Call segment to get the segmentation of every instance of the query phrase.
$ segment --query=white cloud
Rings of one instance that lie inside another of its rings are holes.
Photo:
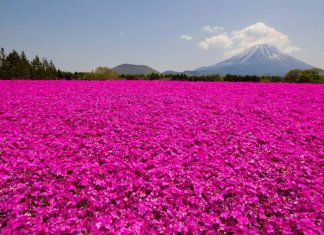
[[[237,54],[255,45],[260,44],[268,44],[274,46],[287,53],[289,53],[300,50],[300,48],[293,46],[290,41],[287,35],[279,31],[272,27],[267,26],[265,23],[259,22],[249,26],[240,30],[235,30],[231,32],[225,32],[205,39],[197,45],[202,48],[206,50],[213,48],[220,48],[224,50],[224,54],[228,56]]]
[[[202,28],[205,32],[214,33],[219,33],[224,31],[224,27],[216,26],[213,27],[209,25],[207,25]]]
[[[203,41],[199,43],[199,47],[200,47],[206,50],[213,48],[229,49],[232,48],[232,43],[233,43],[231,39],[228,35],[227,33],[222,33],[224,34],[221,34],[207,38]]]
[[[184,40],[189,41],[193,39],[193,37],[187,34],[183,34],[185,35],[181,35],[180,38]]]

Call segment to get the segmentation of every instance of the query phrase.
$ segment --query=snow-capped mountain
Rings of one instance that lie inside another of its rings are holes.
[[[283,76],[289,71],[293,69],[306,69],[314,67],[307,64],[289,55],[282,52],[278,49],[272,46],[265,44],[260,44],[253,47],[241,53],[215,65],[200,68],[193,70],[201,75],[218,74],[224,75],[225,74],[254,75],[278,75]]]

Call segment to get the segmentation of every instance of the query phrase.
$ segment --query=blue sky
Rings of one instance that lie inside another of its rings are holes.
[[[324,68],[324,0],[318,0],[168,0],[57,0],[53,1],[35,0],[0,0],[0,47],[4,47],[7,52],[13,49],[24,50],[29,59],[36,54],[53,60],[58,68],[71,71],[90,71],[99,66],[113,67],[122,63],[145,64],[160,71],[169,70],[181,71],[207,65],[212,65],[257,43],[267,43],[272,44],[306,62],[315,66]]]

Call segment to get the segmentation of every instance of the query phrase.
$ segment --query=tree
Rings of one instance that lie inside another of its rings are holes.
[[[100,74],[100,77],[101,75],[103,79],[118,79],[119,77],[118,73],[107,67],[98,67],[95,71],[96,74]]]
[[[38,56],[37,54],[33,60],[32,59],[31,66],[31,78],[34,79],[40,79],[45,78],[43,77],[45,72],[44,69],[43,65]]]
[[[119,77],[118,73],[117,73],[111,69],[107,67],[99,67],[94,71],[96,72],[84,73],[83,76],[79,78],[85,80],[111,80],[118,79]]]
[[[4,78],[4,73],[5,73],[4,69],[5,65],[6,57],[5,53],[4,48],[1,48],[0,51],[0,78]]]
[[[42,61],[42,67],[44,75],[43,74],[43,79],[47,79],[51,77],[50,66],[50,65],[46,58],[43,58]]]
[[[318,69],[309,69],[302,71],[302,72],[297,82],[302,83],[307,83],[318,82],[320,79],[320,74],[319,76],[320,70]]]
[[[56,68],[52,60],[50,60],[48,71],[48,73],[50,77],[50,78],[54,79],[52,78],[56,78]]]
[[[59,79],[63,79],[64,77],[63,73],[59,68],[56,72],[56,77]]]
[[[22,74],[21,67],[21,59],[18,53],[14,50],[12,52],[8,54],[5,61],[4,68],[5,72],[4,77],[10,79],[16,78],[20,78],[21,74]]]
[[[97,67],[95,71],[95,73],[102,74],[107,74],[111,73],[112,70],[107,67]]]
[[[285,82],[296,82],[298,81],[300,76],[301,76],[302,71],[297,69],[296,70],[292,70],[288,72],[285,76],[283,80]]]
[[[30,73],[31,66],[30,63],[27,58],[24,52],[25,51],[22,51],[20,57],[20,63],[19,67],[20,77],[23,78],[27,79],[30,78],[31,74]]]
[[[53,62],[52,61],[48,62],[45,58],[41,61],[37,55],[35,57],[31,63],[27,58],[23,50],[19,55],[14,49],[7,57],[3,48],[0,48],[0,79],[17,79],[15,78],[24,79],[53,79],[57,78],[57,71]],[[62,71],[60,75],[63,75]],[[72,77],[69,75],[70,79]]]
[[[156,73],[152,73],[148,75],[147,76],[148,80],[159,80],[163,77],[160,77],[160,75]]]
[[[0,66],[1,68],[4,64],[6,57],[5,53],[4,48],[1,48],[0,51]]]

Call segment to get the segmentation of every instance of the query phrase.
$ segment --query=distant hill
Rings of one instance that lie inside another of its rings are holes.
[[[123,64],[113,68],[112,70],[120,74],[129,75],[146,75],[154,73],[159,73],[158,71],[145,65],[139,65],[127,64]]]
[[[215,65],[204,67],[199,68],[194,71],[202,75],[218,74],[223,75],[227,74],[248,75],[278,75],[282,76],[291,70],[296,69],[300,69],[302,70],[314,67],[301,61],[289,55],[282,52],[278,49],[272,46],[265,44],[261,44],[253,47],[241,53]]]

